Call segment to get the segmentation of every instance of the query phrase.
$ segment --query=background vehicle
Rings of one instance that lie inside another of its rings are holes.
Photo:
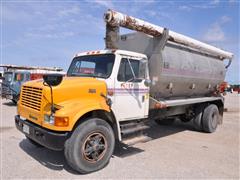
[[[240,91],[240,85],[238,84],[233,84],[235,85],[231,85],[231,86],[234,92],[235,90],[239,95]]]
[[[211,133],[215,131],[218,124],[222,123],[224,100],[219,91],[219,86],[224,80],[226,71],[232,60],[233,54],[203,43],[193,39],[129,16],[110,10],[105,14],[106,28],[106,50],[92,51],[77,54],[73,59],[65,78],[58,75],[44,76],[44,81],[29,82],[24,84],[21,91],[20,102],[18,106],[18,113],[15,117],[16,127],[22,132],[33,142],[54,150],[64,150],[66,159],[71,167],[81,173],[89,173],[105,167],[109,161],[114,149],[115,141],[122,141],[126,138],[133,137],[144,129],[148,128],[145,122],[153,120],[160,124],[172,123],[178,117],[184,122],[192,120],[197,130]],[[140,32],[126,35],[119,35],[119,27],[129,28]],[[226,67],[222,61],[229,58],[229,62]]]
[[[3,76],[1,84],[1,94],[2,98],[10,99],[11,100],[16,104],[19,99],[20,89],[21,89],[21,85],[25,82],[42,78],[43,74],[55,73],[59,73],[64,74],[60,68],[37,67],[26,66],[6,65],[0,65],[0,67],[4,68]]]

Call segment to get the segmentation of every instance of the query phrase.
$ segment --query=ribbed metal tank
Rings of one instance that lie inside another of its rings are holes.
[[[160,50],[157,39],[143,33],[131,33],[133,34],[121,35],[117,42],[117,47],[120,49],[138,52],[142,53],[147,55],[149,59],[149,69],[150,77],[152,84],[150,94],[157,99],[161,99],[181,97],[195,97],[211,95],[216,90],[220,83],[224,81],[226,70],[225,66],[223,61],[213,56],[208,55],[188,47],[168,41],[162,50]]]

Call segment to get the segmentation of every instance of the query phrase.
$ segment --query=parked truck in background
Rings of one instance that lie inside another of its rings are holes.
[[[218,87],[224,80],[226,72],[233,58],[233,54],[182,35],[169,30],[117,12],[110,10],[105,13],[106,29],[106,50],[92,51],[76,54],[72,61],[67,73],[67,78],[56,75],[45,76],[43,80],[27,82],[22,87],[15,120],[16,126],[31,142],[55,150],[63,150],[68,163],[72,168],[81,173],[89,173],[100,169],[106,166],[112,155],[116,141],[122,141],[126,138],[146,128],[146,121],[154,120],[160,124],[173,122],[177,117],[184,121],[193,121],[195,128],[200,131],[211,133],[215,131],[218,124],[222,123],[224,100]],[[139,32],[130,34],[119,35],[119,27],[125,27]],[[224,59],[229,60],[228,66],[223,63]]]
[[[239,95],[240,93],[240,85],[239,84],[236,84],[231,86],[232,88],[232,92],[234,92],[234,91],[238,93]]]
[[[2,80],[1,85],[1,97],[7,99],[11,100],[13,103],[17,104],[19,98],[21,86],[24,83],[28,81],[39,79],[43,78],[43,74],[47,74],[56,73],[64,74],[64,73],[61,68],[38,67],[28,66],[5,65],[4,65],[0,65],[0,67],[4,68]]]

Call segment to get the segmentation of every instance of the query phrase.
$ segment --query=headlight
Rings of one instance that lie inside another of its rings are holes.
[[[65,127],[69,125],[69,118],[67,117],[59,117],[52,115],[53,116],[47,115],[45,113],[44,117],[44,121],[49,124],[60,127]]]
[[[55,121],[54,116],[53,115],[49,115],[45,114],[44,116],[44,120],[45,122],[50,124],[53,125],[54,125]]]

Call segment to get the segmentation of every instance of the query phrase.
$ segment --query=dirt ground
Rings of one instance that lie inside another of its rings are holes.
[[[1,153],[1,170],[0,168],[1,179],[6,179],[17,178],[21,179],[44,178],[65,179],[80,178],[89,179],[110,178],[119,179],[132,178],[136,179],[155,178],[189,178],[194,179],[198,178],[231,179],[240,179],[239,156],[240,148],[239,143],[240,133],[240,108],[239,104],[240,100],[240,95],[235,93],[226,95],[225,107],[229,110],[224,113],[223,124],[219,126],[216,132],[211,134],[194,131],[191,123],[181,123],[177,122],[173,125],[169,126],[160,126],[153,123],[152,128],[146,131],[145,140],[134,145],[130,146],[123,144],[117,144],[113,157],[107,167],[97,172],[85,175],[79,175],[68,166],[64,158],[63,152],[57,152],[43,148],[38,148],[29,143],[25,138],[23,134],[16,130],[14,122],[14,116],[16,113],[16,107],[10,102],[5,100],[1,100],[1,122],[0,131]]]

